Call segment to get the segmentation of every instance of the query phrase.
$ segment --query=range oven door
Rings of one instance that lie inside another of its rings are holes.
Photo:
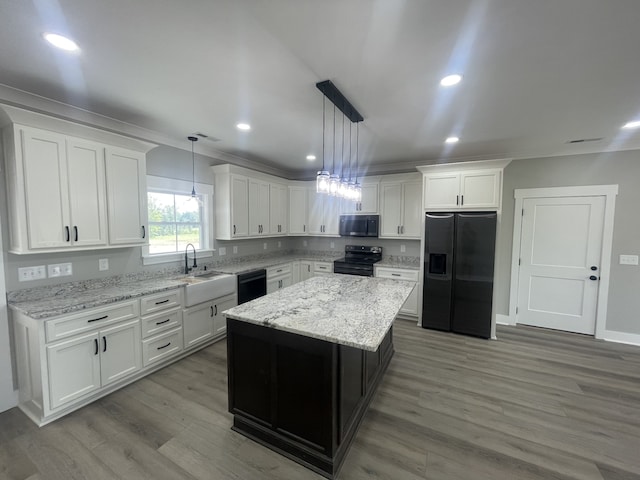
[[[373,264],[358,264],[354,263],[340,262],[336,261],[334,264],[334,273],[355,275],[372,277],[374,272],[373,271]]]

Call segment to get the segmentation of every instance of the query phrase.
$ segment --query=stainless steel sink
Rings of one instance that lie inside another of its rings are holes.
[[[198,275],[195,275],[182,278],[182,281],[186,282],[184,303],[187,307],[215,299],[222,296],[231,294],[236,292],[236,276],[234,275],[211,272]]]

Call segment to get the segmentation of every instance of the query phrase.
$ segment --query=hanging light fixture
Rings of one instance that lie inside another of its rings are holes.
[[[363,121],[363,117],[334,85],[329,79],[316,84],[316,87],[334,104],[333,147],[332,174],[325,170],[324,156],[325,136],[325,109],[323,101],[323,169],[317,173],[316,182],[316,191],[327,193],[331,195],[349,199],[358,199],[361,195],[361,188],[357,181],[357,170],[355,174],[355,180],[352,181],[351,161],[352,153],[352,136],[351,129],[353,123],[357,123]],[[341,156],[341,175],[338,175],[335,164],[336,160],[336,107],[343,112]],[[344,131],[345,125],[345,116],[350,120],[349,157],[348,176],[345,176],[345,135]],[[324,190],[326,185],[328,185],[328,190]]]
[[[326,98],[323,94],[323,128],[322,132],[323,136],[322,141],[322,159],[323,161],[322,170],[317,172],[316,183],[316,193],[328,193],[329,191],[330,174],[325,168],[325,125],[326,121],[325,116],[325,110]]]
[[[195,164],[194,147],[194,143],[199,140],[198,139],[197,137],[193,136],[187,136],[188,140],[191,141],[192,171],[192,190],[191,195],[192,199],[199,200],[195,188]]]
[[[336,133],[335,120],[335,111],[336,107],[334,103],[333,133],[333,164],[332,173],[330,177],[329,190],[329,195],[336,196],[338,193],[338,189],[340,181],[340,177],[336,174],[335,167],[335,159],[336,155],[335,144]]]
[[[361,186],[358,182],[358,171],[359,149],[359,126],[360,125],[356,124],[356,161],[355,174],[354,197],[354,201],[359,202],[362,198],[362,190]]]
[[[340,182],[338,188],[338,195],[342,198],[348,198],[348,180],[344,173],[345,153],[344,155],[345,139],[344,130],[345,120],[344,122],[345,117],[343,113],[342,130],[342,137],[341,160],[341,177]]]

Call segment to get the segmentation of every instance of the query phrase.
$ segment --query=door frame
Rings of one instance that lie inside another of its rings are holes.
[[[523,203],[525,199],[536,198],[603,196],[605,200],[603,230],[602,245],[601,250],[600,279],[598,291],[595,325],[595,338],[600,339],[604,338],[607,314],[612,245],[616,195],[617,197],[619,185],[595,185],[591,186],[558,187],[519,189],[514,190],[515,204],[513,234],[511,274],[509,306],[509,324],[517,325],[517,315],[516,311],[519,285],[519,260],[521,253],[522,215]]]

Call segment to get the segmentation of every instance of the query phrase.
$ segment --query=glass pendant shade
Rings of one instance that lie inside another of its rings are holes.
[[[354,201],[358,202],[361,201],[362,197],[362,191],[361,186],[360,184],[356,182],[354,189]]]
[[[339,175],[335,174],[334,174],[330,176],[329,190],[329,194],[335,196],[338,194],[339,185],[340,183],[340,179]]]
[[[348,186],[349,184],[348,179],[344,178],[340,181],[340,183],[338,187],[338,196],[342,197],[343,198],[348,198],[348,190],[349,190]]]
[[[316,179],[316,193],[329,193],[330,179],[330,173],[325,170],[321,170],[323,171],[318,171]]]

